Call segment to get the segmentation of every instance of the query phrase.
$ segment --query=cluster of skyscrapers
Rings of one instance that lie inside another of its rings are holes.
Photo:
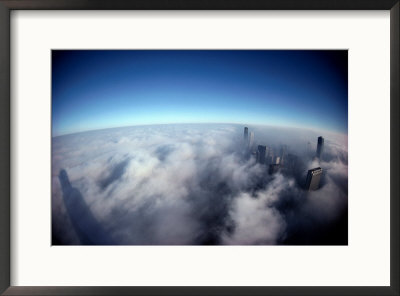
[[[244,129],[244,141],[247,148],[249,152],[255,156],[258,163],[263,164],[270,165],[279,164],[283,164],[284,157],[286,153],[286,145],[282,146],[279,153],[276,153],[271,147],[264,145],[258,145],[256,150],[254,146],[255,145],[254,138],[254,132],[249,132],[246,126]]]
[[[291,154],[287,154],[287,146],[283,144],[277,152],[273,148],[266,145],[258,145],[256,150],[255,148],[254,137],[254,132],[249,132],[248,127],[244,127],[244,142],[248,152],[251,155],[256,158],[257,163],[268,166],[268,171],[270,175],[271,175],[277,172],[282,168],[289,169],[293,168],[296,165],[297,157]],[[308,170],[307,176],[305,184],[305,189],[310,191],[318,189],[320,182],[323,170],[319,167]],[[324,147],[324,139],[321,135],[318,139],[317,149],[315,157],[319,160],[323,159],[322,158]]]

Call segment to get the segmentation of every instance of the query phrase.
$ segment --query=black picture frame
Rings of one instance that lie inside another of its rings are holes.
[[[0,0],[0,193],[0,291],[1,295],[399,295],[399,195],[399,114],[399,14],[400,8],[399,0],[296,0],[215,0],[211,1],[197,0],[140,0],[136,1],[112,0]],[[391,161],[390,170],[391,179],[390,198],[390,286],[386,287],[367,286],[363,287],[293,287],[141,287],[52,287],[38,286],[32,287],[10,286],[10,188],[11,174],[10,159],[12,155],[10,148],[10,88],[10,11],[23,10],[36,10],[40,9],[49,10],[113,10],[117,9],[150,10],[156,9],[165,10],[294,10],[390,10],[390,142],[390,157]]]

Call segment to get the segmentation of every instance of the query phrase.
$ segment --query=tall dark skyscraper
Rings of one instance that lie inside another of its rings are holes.
[[[319,185],[322,173],[322,168],[318,167],[308,171],[305,188],[310,191],[317,190],[319,187]]]
[[[318,143],[317,147],[316,156],[317,158],[321,159],[323,153],[324,147],[324,139],[321,135],[319,138],[318,136]]]
[[[266,146],[262,145],[258,145],[257,156],[257,161],[261,164],[265,164],[266,158]]]
[[[248,127],[244,127],[244,140],[246,144],[248,140]]]

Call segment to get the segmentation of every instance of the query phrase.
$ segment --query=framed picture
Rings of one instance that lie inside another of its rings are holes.
[[[1,77],[1,186],[0,292],[6,295],[120,295],[299,295],[310,294],[333,295],[399,295],[398,272],[399,193],[398,189],[399,151],[399,1],[300,1],[230,2],[216,1],[212,3],[168,1],[130,1],[0,1]]]

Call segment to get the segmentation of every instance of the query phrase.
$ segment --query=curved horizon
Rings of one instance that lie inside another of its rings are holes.
[[[86,131],[127,126],[156,124],[211,123],[225,122],[312,128],[316,127],[328,130],[347,134],[348,111],[347,104],[347,51],[338,50],[82,50],[52,50],[52,136]]]
[[[159,126],[182,125],[191,125],[195,126],[202,125],[211,125],[209,126],[218,125],[228,125],[252,128],[268,128],[292,130],[299,130],[312,132],[316,133],[320,133],[321,135],[330,134],[347,137],[347,133],[343,133],[335,131],[326,130],[314,127],[284,126],[275,125],[257,124],[238,123],[222,122],[183,122],[181,123],[165,123],[147,124],[143,124],[120,126],[110,127],[94,129],[89,130],[75,131],[71,133],[60,134],[58,135],[53,135],[52,138],[67,136],[71,136],[82,133],[86,133],[106,131],[114,129],[125,129],[134,128]]]

